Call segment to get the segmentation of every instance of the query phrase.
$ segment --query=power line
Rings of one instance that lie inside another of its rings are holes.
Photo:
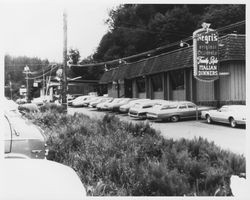
[[[30,79],[36,79],[42,77],[47,74],[52,72],[54,70],[60,66],[56,65],[53,65],[51,69],[50,70],[46,72],[41,75],[34,77],[29,77],[28,79],[32,80]]]
[[[99,66],[116,63],[122,61],[142,56],[154,53],[160,50],[161,50],[178,45],[180,44],[179,40],[178,42],[174,42],[163,46],[158,47],[154,49],[144,52],[130,56],[125,57],[108,61],[97,63],[88,64],[82,65],[72,65],[70,66],[81,67],[86,67]],[[237,22],[233,24],[231,24],[221,28],[215,29],[216,30],[219,32],[240,26],[246,23],[244,19],[243,21]],[[192,40],[193,38],[194,37],[190,36],[181,40],[184,42],[186,42]]]

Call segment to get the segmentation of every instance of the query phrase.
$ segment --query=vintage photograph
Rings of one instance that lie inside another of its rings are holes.
[[[3,191],[0,195],[0,199],[24,200],[35,199],[84,199],[91,196],[144,196],[148,197],[163,196],[210,196],[247,197],[246,150],[246,117],[247,113],[246,100],[246,4],[203,4],[166,2],[156,3],[130,3],[110,1],[38,1],[22,0],[0,2],[5,17],[4,60],[3,134],[4,152],[1,156],[3,171]]]

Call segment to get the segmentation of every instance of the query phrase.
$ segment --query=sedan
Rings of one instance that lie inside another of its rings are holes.
[[[113,106],[116,105],[117,105],[123,101],[125,99],[123,98],[115,98],[113,101],[102,104],[104,105],[100,108],[103,110],[113,111],[111,110],[113,110]]]
[[[7,114],[5,111],[4,120],[3,118],[4,127],[4,131],[5,153],[7,154],[11,153],[18,154],[22,154],[30,158],[33,158],[44,159],[48,153],[48,151],[46,143],[46,138],[42,130],[27,120],[23,119],[20,115],[12,113]]]
[[[116,103],[114,103],[110,106],[112,111],[119,111],[120,106],[125,105],[134,100],[130,98],[125,98],[120,101]]]
[[[138,103],[149,100],[151,99],[135,99],[131,101],[130,102],[119,107],[119,111],[122,113],[128,113],[130,108],[132,107],[137,103]]]
[[[83,105],[83,102],[86,100],[92,98],[90,96],[86,95],[78,97],[72,101],[68,103],[69,106],[80,107],[84,106]]]
[[[180,120],[180,119],[189,118],[199,117],[201,115],[201,111],[211,109],[211,107],[200,107],[191,102],[187,101],[174,101],[166,104],[163,104],[152,109],[147,113],[147,118],[154,119],[162,120],[169,119],[173,122],[176,122]]]
[[[97,96],[91,96],[91,97],[83,101],[82,104],[84,107],[88,107],[90,103],[95,101],[101,98]]]
[[[154,105],[169,102],[165,100],[162,100],[158,99],[160,100],[154,99],[156,100],[147,100],[140,102],[137,103],[129,109],[128,115],[131,117],[139,119],[145,119],[147,118],[147,114],[151,107],[152,108]]]
[[[107,98],[104,102],[98,103],[96,106],[97,110],[104,110],[106,106],[106,104],[111,102],[115,100],[115,98]]]
[[[89,103],[89,107],[96,108],[97,105],[101,103],[105,103],[104,102],[114,99],[111,97],[101,97],[96,100],[92,101]]]
[[[225,123],[230,124],[230,126],[234,128],[235,127],[238,125],[242,124],[246,124],[246,106],[244,105],[225,105],[220,108],[221,109],[215,110],[213,110],[203,111],[201,116],[202,118],[207,120],[208,123],[217,122]]]

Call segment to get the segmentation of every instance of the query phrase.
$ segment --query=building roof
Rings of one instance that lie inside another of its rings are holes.
[[[118,80],[129,79],[147,75],[152,74],[169,71],[175,69],[180,69],[193,67],[193,46],[184,48],[169,52],[156,56],[146,59],[142,60],[132,63],[123,64],[116,68],[105,72],[98,83],[103,84]],[[220,38],[221,48],[219,45],[219,61],[221,62],[231,60],[245,60],[245,35],[230,34]]]
[[[245,60],[245,39],[245,35],[230,34],[223,37],[220,40],[220,44],[225,45],[221,48],[219,48],[219,59],[220,61],[235,60]]]

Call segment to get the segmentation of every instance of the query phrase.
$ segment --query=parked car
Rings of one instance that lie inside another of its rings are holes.
[[[154,106],[156,104],[165,103],[169,101],[159,99],[155,99],[153,100],[149,100],[136,103],[136,104],[129,109],[128,115],[131,117],[141,119],[145,119],[147,118],[147,114],[148,110]]]
[[[217,122],[225,123],[230,124],[230,126],[234,128],[235,127],[238,125],[242,124],[246,124],[246,106],[244,105],[225,105],[220,108],[221,109],[215,110],[213,110],[203,111],[201,115],[202,118],[207,120],[208,123]]]
[[[73,100],[74,101],[68,102],[69,107],[70,106],[79,107],[81,107],[83,106],[83,102],[91,97],[88,95],[83,95],[85,96],[80,96]]]
[[[105,103],[104,102],[114,99],[111,97],[107,97],[103,96],[99,98],[98,99],[93,101],[89,103],[89,107],[96,108],[97,105],[101,103]]]
[[[46,143],[46,137],[42,130],[27,120],[23,118],[17,113],[5,112],[3,120],[4,126],[4,140],[5,152],[6,154],[11,153],[23,154],[24,155],[29,157],[30,158],[34,158],[43,159],[47,156],[48,152],[47,146]]]
[[[163,104],[150,110],[147,114],[147,117],[151,119],[158,119],[162,120],[169,119],[173,122],[176,122],[180,120],[180,119],[191,118],[200,117],[202,109],[203,110],[208,110],[212,107],[198,106],[193,103],[189,101],[173,101],[166,104]]]
[[[108,104],[114,101],[116,101],[114,100],[118,98],[110,98],[112,99],[107,99],[107,100],[96,105],[97,110],[106,110],[107,109],[107,105],[105,104]]]
[[[129,98],[122,98],[120,101],[116,102],[112,102],[109,106],[109,110],[111,110],[115,112],[119,111],[120,106],[124,105],[130,102],[131,101],[133,101],[133,99]]]
[[[102,101],[102,102],[97,104],[96,106],[97,110],[102,110],[104,105],[107,103],[111,102],[116,98],[108,98],[106,99],[104,100],[106,101]]]
[[[128,113],[130,108],[134,106],[136,103],[140,103],[141,102],[151,100],[149,99],[135,99],[133,100],[128,103],[121,106],[120,105],[119,111],[122,113]]]
[[[100,97],[96,96],[91,96],[91,97],[87,99],[82,102],[84,107],[88,107],[89,104],[94,101],[98,100]]]
[[[113,101],[108,102],[104,103],[102,107],[101,106],[101,110],[107,110],[112,111],[113,107],[113,105],[115,105],[123,101],[125,99],[123,98],[114,98]]]
[[[22,104],[27,103],[27,99],[25,98],[18,98],[16,101],[17,104]]]
[[[1,159],[1,183],[2,181],[1,188],[0,199],[9,200],[16,200],[20,199],[25,200],[52,200],[50,199],[59,200],[66,200],[71,199],[78,200],[82,200],[87,197],[86,190],[83,185],[80,179],[76,173],[73,169],[65,165],[56,162],[43,159],[44,160],[34,159],[27,159],[23,158],[24,159],[16,158]]]

